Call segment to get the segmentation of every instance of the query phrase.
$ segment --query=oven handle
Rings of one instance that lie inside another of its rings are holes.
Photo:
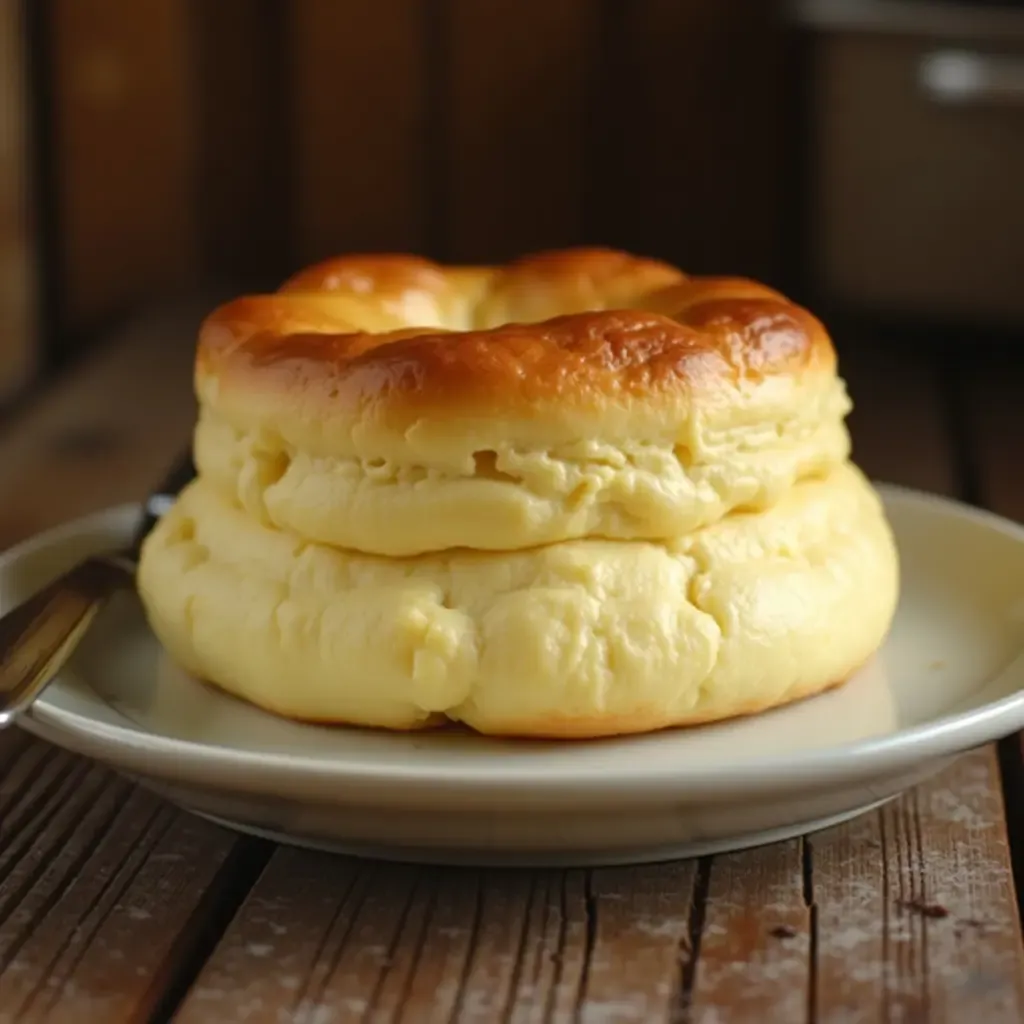
[[[934,102],[952,106],[982,105],[1024,106],[1024,58],[1001,55],[987,55],[963,50],[938,50],[923,56],[918,67],[918,83],[923,92]]]

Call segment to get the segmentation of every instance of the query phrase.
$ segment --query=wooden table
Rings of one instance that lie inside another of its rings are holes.
[[[172,1020],[193,1024],[372,1021],[653,1022],[943,1021],[995,1024],[1024,1021],[1024,960],[1010,849],[1024,850],[1021,749],[1015,740],[964,756],[941,777],[883,808],[826,832],[744,853],[640,868],[555,871],[448,870],[356,861],[282,848],[228,832],[179,811],[104,769],[9,730],[0,734],[0,1023],[45,1021],[79,1024]],[[193,416],[189,382],[194,316],[184,313],[129,329],[8,424],[0,439],[0,546],[99,506],[141,496],[160,479],[188,436]],[[860,463],[880,478],[966,498],[1024,519],[1024,417],[1016,405],[1024,385],[1024,366],[965,366],[938,373],[912,354],[849,344],[841,348],[843,367],[859,406],[851,420]]]

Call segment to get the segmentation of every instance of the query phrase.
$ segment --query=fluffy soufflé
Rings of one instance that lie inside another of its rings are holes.
[[[486,734],[577,739],[640,732],[761,711],[842,683],[878,649],[891,623],[898,594],[898,560],[880,500],[851,460],[845,418],[850,406],[829,337],[816,317],[764,285],[746,279],[691,277],[664,263],[609,250],[543,252],[500,267],[446,267],[409,255],[348,256],[307,268],[273,294],[240,298],[212,312],[200,331],[195,376],[200,412],[194,440],[198,475],[144,545],[137,581],[152,627],[172,657],[191,673],[281,716],[409,731],[453,720]]]

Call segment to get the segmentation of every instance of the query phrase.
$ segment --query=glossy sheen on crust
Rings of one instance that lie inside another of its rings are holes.
[[[201,330],[197,366],[201,396],[209,383],[219,396],[235,387],[268,400],[281,396],[304,411],[364,420],[402,432],[424,415],[533,414],[546,407],[602,410],[610,404],[690,402],[695,388],[705,391],[761,382],[766,376],[835,371],[834,352],[826,332],[812,315],[766,286],[740,278],[692,278],[663,264],[600,249],[543,254],[498,269],[444,268],[410,256],[346,257],[298,274],[278,294],[237,299],[212,313]]]
[[[295,275],[277,294],[240,299],[212,313],[202,328],[195,374],[201,414],[195,435],[198,469],[261,521],[325,543],[396,557],[462,546],[508,551],[582,537],[664,539],[711,522],[737,508],[767,507],[798,479],[842,464],[850,448],[843,420],[849,406],[828,337],[815,318],[766,286],[738,278],[691,278],[665,264],[607,250],[570,250],[526,258],[502,268],[445,268],[412,256],[362,256],[329,261]]]
[[[450,552],[404,560],[369,556],[309,543],[256,523],[202,479],[190,487],[145,542],[138,583],[152,626],[171,655],[188,671],[258,705],[291,718],[407,729],[429,726],[446,716],[487,734],[581,738],[639,732],[751,713],[815,693],[847,677],[879,647],[891,621],[897,597],[898,568],[893,542],[877,496],[855,468],[843,465],[825,478],[799,483],[767,511],[737,515],[664,545],[639,542],[576,541],[515,553]]]

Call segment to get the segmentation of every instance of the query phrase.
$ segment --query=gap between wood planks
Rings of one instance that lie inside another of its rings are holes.
[[[257,844],[237,842],[230,834],[176,809],[100,766],[15,734],[0,734],[0,932],[0,1021],[27,1024],[44,1020],[51,1024],[115,1023],[160,1018],[162,995],[173,989],[177,974],[208,952],[266,860],[267,852]]]

